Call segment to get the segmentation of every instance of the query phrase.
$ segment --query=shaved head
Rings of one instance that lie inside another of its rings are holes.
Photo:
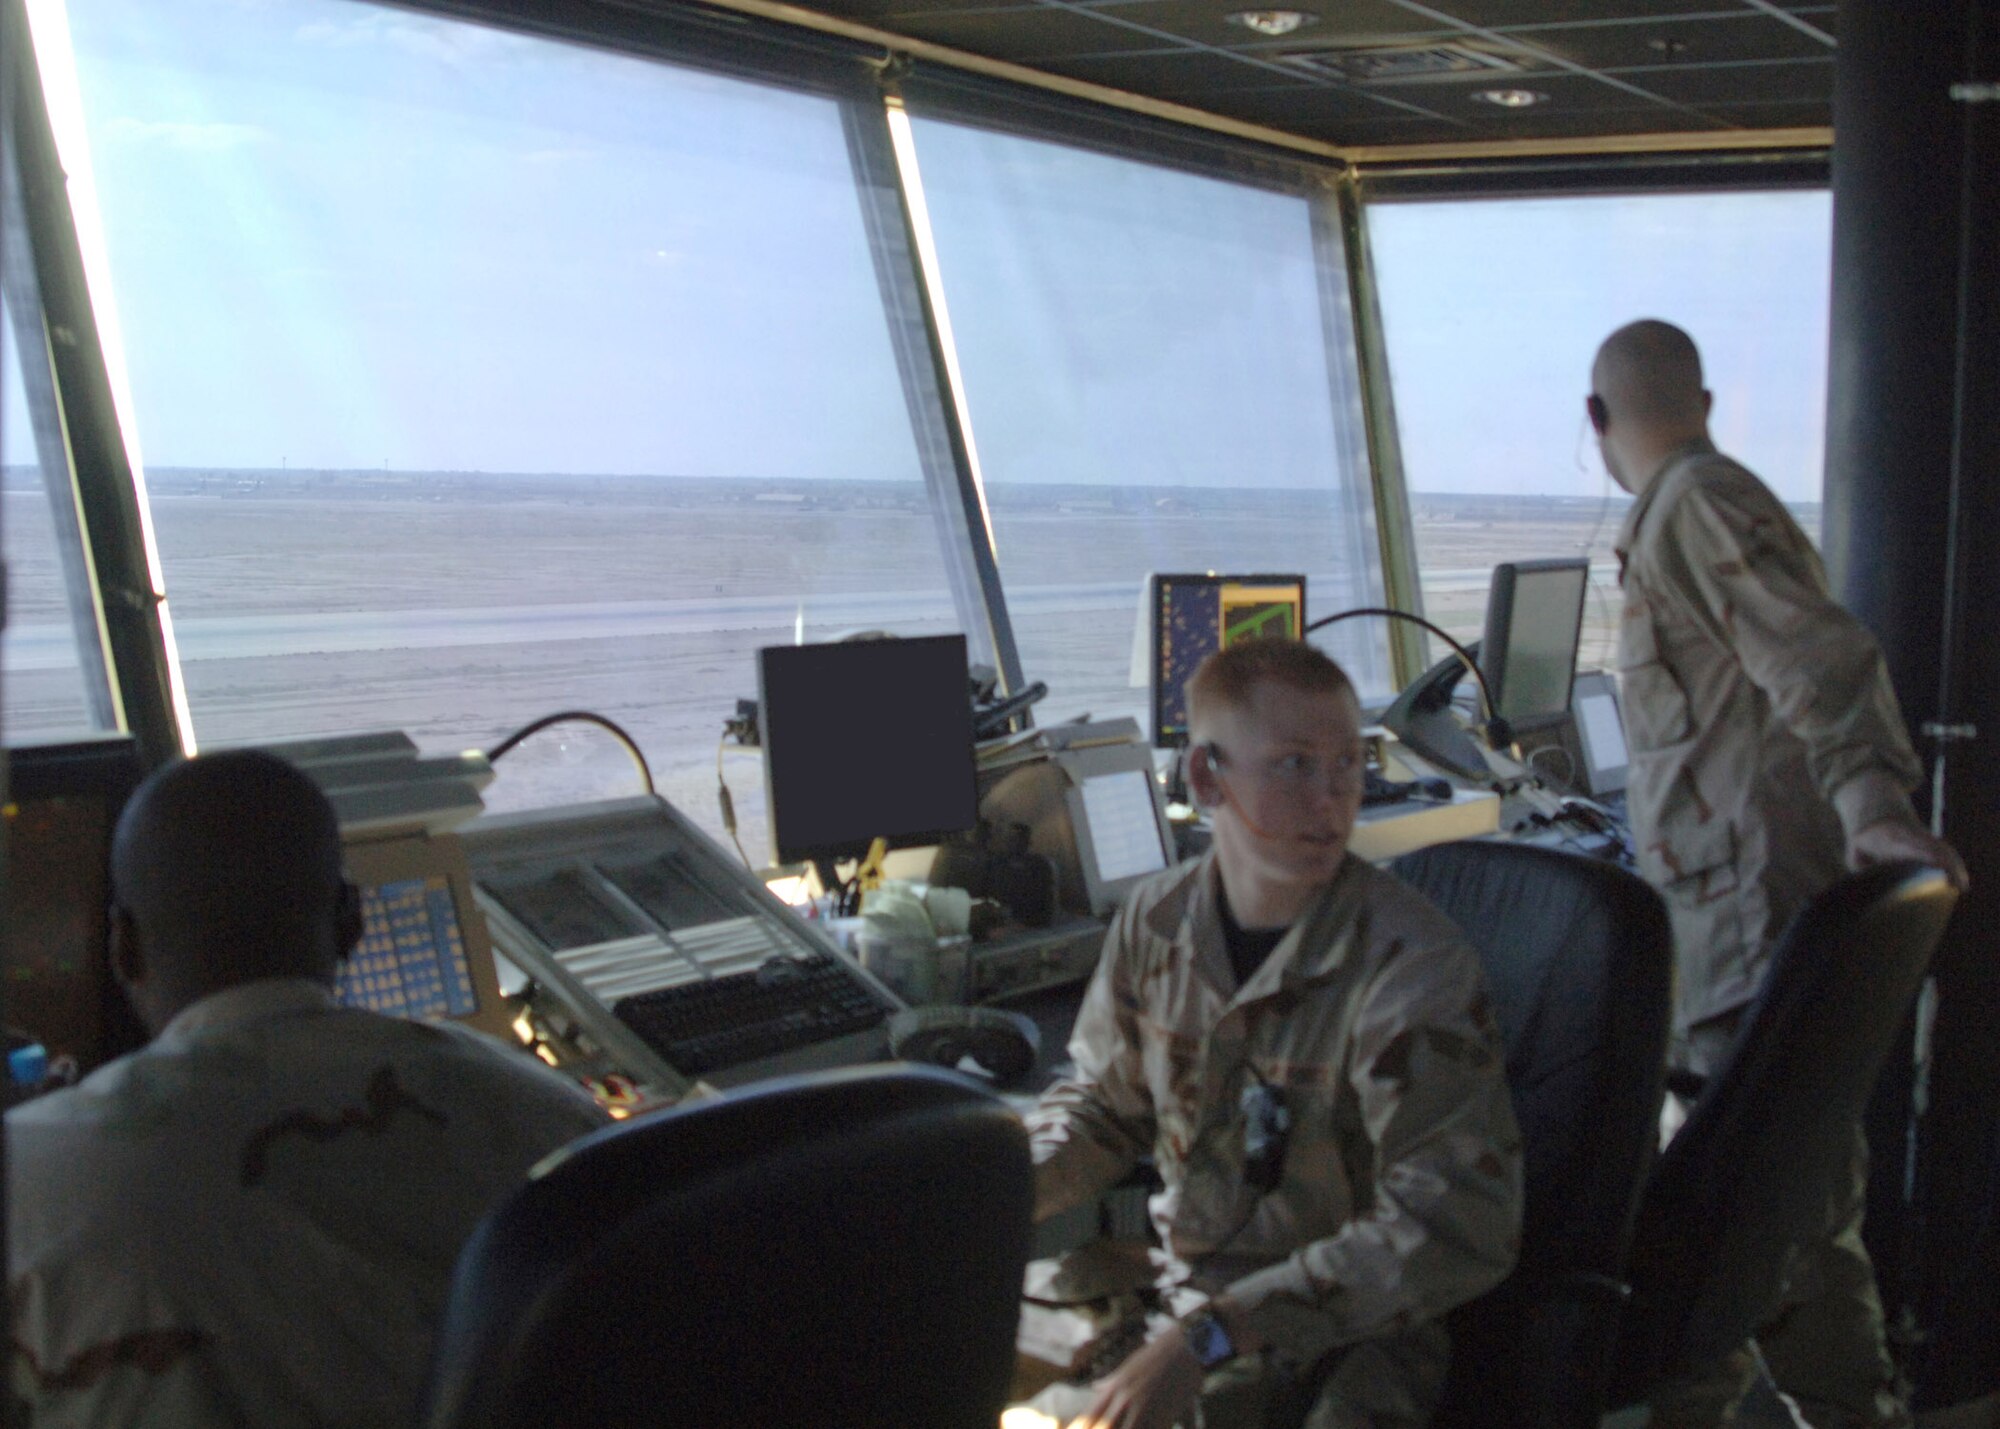
[[[231,751],[180,762],[154,773],[130,799],[114,835],[111,868],[119,971],[139,1013],[156,1029],[184,1006],[232,985],[267,977],[307,977],[330,982],[358,927],[351,893],[342,878],[340,834],[332,806],[312,780],[281,759],[251,751]]]
[[[1587,405],[1608,472],[1628,491],[1636,495],[1650,483],[1673,453],[1697,439],[1707,440],[1711,396],[1704,388],[1700,357],[1693,341],[1681,328],[1657,319],[1643,319],[1620,328],[1602,343],[1592,367],[1592,393]]]
[[[1681,328],[1657,319],[1644,319],[1619,328],[1600,346],[1592,370],[1594,392],[1604,400],[1613,421],[1625,421],[1644,426],[1705,424],[1707,412],[1701,361],[1693,340]]]

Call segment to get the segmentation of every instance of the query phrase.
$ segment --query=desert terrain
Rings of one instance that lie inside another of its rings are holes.
[[[646,751],[664,795],[719,834],[715,770],[723,720],[756,691],[756,648],[875,627],[913,635],[960,628],[931,501],[917,484],[437,473],[166,470],[150,475],[151,506],[197,734],[205,746],[388,728],[404,729],[429,751],[487,747],[526,721],[561,708],[589,708],[622,724]],[[1305,572],[1311,618],[1374,601],[1372,517],[1323,493],[1015,485],[992,495],[992,517],[1010,615],[1027,674],[1052,688],[1037,718],[1145,716],[1146,689],[1133,683],[1140,586],[1146,571]],[[1609,665],[1617,598],[1611,545],[1625,508],[1620,500],[1419,494],[1411,499],[1428,615],[1463,639],[1479,635],[1488,573],[1496,561],[1589,553],[1594,564],[1580,667]],[[87,723],[48,502],[29,470],[10,469],[0,490],[10,592],[0,707],[9,744],[62,735]],[[503,761],[487,802],[510,809],[635,792],[636,773],[608,734],[577,724],[537,735]],[[753,753],[727,752],[723,761],[752,861],[767,856],[761,766]],[[1353,620],[1330,632],[1327,645],[1375,696],[1389,692],[1378,621]],[[1816,535],[1818,511],[1798,513]]]

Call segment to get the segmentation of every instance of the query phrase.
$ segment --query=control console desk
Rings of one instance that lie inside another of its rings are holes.
[[[479,819],[462,833],[473,884],[494,948],[547,1056],[585,1077],[622,1076],[635,1081],[641,1101],[678,1099],[700,1081],[723,1087],[779,1074],[879,1060],[888,1057],[887,1019],[902,1007],[900,1000],[662,799],[640,798]]]

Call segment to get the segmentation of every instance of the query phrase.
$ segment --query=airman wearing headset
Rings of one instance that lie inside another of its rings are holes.
[[[1832,599],[1818,553],[1764,483],[1715,448],[1707,425],[1712,404],[1694,342],[1677,326],[1646,319],[1613,332],[1596,355],[1586,407],[1611,475],[1636,498],[1617,541],[1624,597],[1619,659],[1631,768],[1627,803],[1641,871],[1665,896],[1676,942],[1675,1058],[1702,1074],[1718,1065],[1763,977],[1773,941],[1796,912],[1849,868],[1898,858],[1931,862],[1964,883],[1959,856],[1918,821],[1908,794],[1921,777],[1874,637]],[[1828,1193],[1835,1206],[1826,1240],[1803,1257],[1783,1311],[1758,1341],[1778,1384],[1797,1398],[1814,1429],[1909,1424],[1894,1396],[1873,1272],[1859,1236],[1867,1154],[1857,1127],[1854,1177]],[[1756,1365],[1748,1349],[1655,1398],[1655,1425],[1698,1426],[1730,1424]]]
[[[1344,672],[1307,644],[1279,640],[1241,643],[1208,658],[1189,682],[1192,789],[1214,822],[1212,851],[1139,886],[1115,921],[1070,1043],[1077,1075],[1049,1090],[1031,1117],[1042,1218],[1086,1202],[1150,1153],[1166,1188],[1151,1204],[1162,1245],[1159,1285],[1176,1316],[1085,1396],[1074,1424],[1156,1429],[1187,1421],[1198,1400],[1205,1426],[1413,1429],[1427,1422],[1442,1386],[1448,1350],[1441,1316],[1504,1277],[1518,1249],[1521,1150],[1504,1083],[1502,1050],[1476,958],[1456,928],[1420,895],[1347,852],[1364,782],[1358,702]]]

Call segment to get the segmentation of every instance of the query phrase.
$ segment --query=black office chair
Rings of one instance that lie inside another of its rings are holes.
[[[1607,1397],[1624,1264],[1637,1197],[1656,1142],[1671,999],[1671,939],[1664,905],[1649,885],[1615,865],[1543,848],[1484,841],[1440,845],[1403,856],[1391,868],[1459,922],[1481,956],[1506,1046],[1508,1084],[1523,1138],[1525,1197],[1522,1249],[1517,1267],[1502,1285],[1451,1314],[1452,1366],[1436,1429],[1507,1426],[1538,1429],[1596,1429]]]
[[[1847,1172],[1856,1126],[1958,896],[1941,871],[1903,862],[1848,876],[1807,906],[1780,937],[1762,988],[1721,1067],[1708,1081],[1678,1134],[1659,1158],[1642,1196],[1629,1270],[1634,1293],[1621,1327],[1613,1403],[1636,1403],[1664,1378],[1716,1360],[1744,1342],[1776,1309],[1791,1248],[1824,1235],[1829,1186]]]
[[[724,1097],[614,1126],[585,1139],[484,1220],[460,1259],[420,1423],[432,1429],[553,1429],[652,1426],[923,1426],[927,1429],[992,1429],[1007,1399],[1033,1202],[1025,1129],[1001,1101],[948,1071],[898,1067],[822,1073],[756,1084]]]

